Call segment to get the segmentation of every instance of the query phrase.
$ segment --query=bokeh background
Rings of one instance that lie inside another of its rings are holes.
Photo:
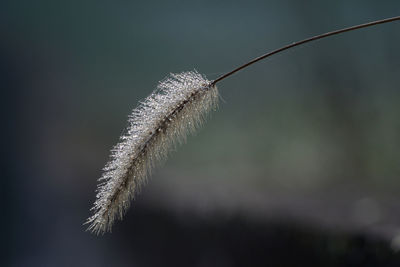
[[[109,156],[109,150],[117,143],[132,109],[154,89],[159,81],[170,73],[195,69],[213,79],[252,58],[283,45],[323,32],[400,14],[400,1],[305,1],[287,0],[247,1],[3,1],[0,5],[0,57],[2,104],[2,191],[3,202],[1,216],[3,266],[300,266],[400,266],[400,228],[400,23],[387,24],[323,40],[290,50],[251,67],[220,83],[221,103],[205,125],[158,168],[136,199],[123,220],[115,223],[112,234],[96,236],[85,231],[84,223],[94,200],[98,177]]]

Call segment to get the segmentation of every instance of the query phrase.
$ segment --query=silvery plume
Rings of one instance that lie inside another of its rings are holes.
[[[120,142],[113,148],[110,160],[106,166],[98,186],[96,200],[93,207],[94,215],[86,221],[90,225],[88,229],[99,234],[111,229],[112,225],[116,218],[122,218],[136,192],[145,181],[151,170],[156,164],[165,157],[170,149],[176,145],[185,141],[188,133],[192,133],[201,125],[209,110],[217,107],[218,93],[217,87],[204,77],[195,71],[174,74],[159,83],[157,89],[134,109],[129,118],[129,124],[126,134],[122,136]]]

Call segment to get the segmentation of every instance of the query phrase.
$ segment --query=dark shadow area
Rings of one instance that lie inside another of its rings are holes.
[[[298,266],[301,262],[301,266],[400,266],[400,255],[392,251],[388,243],[375,238],[355,233],[346,233],[320,229],[296,223],[282,222],[267,222],[253,221],[238,215],[231,217],[215,215],[206,219],[193,215],[184,218],[171,216],[167,211],[141,208],[135,209],[131,224],[121,228],[115,233],[120,239],[120,249],[128,248],[123,252],[131,255],[132,261],[137,266]]]

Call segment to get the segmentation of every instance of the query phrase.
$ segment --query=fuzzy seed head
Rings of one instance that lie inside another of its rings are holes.
[[[188,133],[192,133],[201,125],[209,111],[217,107],[218,97],[218,88],[196,71],[174,74],[159,83],[157,89],[134,109],[129,118],[129,124],[126,134],[121,137],[120,142],[112,149],[111,158],[105,167],[97,189],[96,200],[92,209],[94,214],[86,221],[89,225],[88,229],[98,234],[111,230],[112,225],[116,218],[122,218],[135,194],[145,182],[151,171],[157,163],[165,158],[170,150],[179,143],[185,142]]]

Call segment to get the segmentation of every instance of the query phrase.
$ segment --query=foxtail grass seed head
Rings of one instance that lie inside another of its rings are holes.
[[[97,190],[96,200],[92,209],[95,214],[87,220],[90,230],[96,233],[101,233],[111,230],[112,225],[116,218],[122,218],[136,192],[140,189],[153,167],[161,160],[165,158],[171,148],[185,141],[188,133],[192,133],[201,125],[209,111],[217,107],[218,93],[217,87],[196,71],[174,74],[160,82],[156,90],[133,110],[129,118],[129,125],[126,134],[121,137],[121,141],[113,148],[110,162],[106,165]]]
[[[174,74],[159,83],[157,89],[138,106],[130,115],[127,133],[121,137],[120,143],[113,148],[110,161],[106,166],[97,189],[96,199],[92,210],[94,215],[86,221],[89,225],[88,229],[98,234],[110,231],[116,218],[122,218],[135,194],[143,184],[156,164],[167,156],[169,150],[176,145],[185,141],[188,133],[192,133],[201,125],[209,111],[217,106],[218,94],[216,84],[237,72],[257,62],[284,51],[303,44],[335,35],[376,25],[400,20],[399,16],[358,25],[314,36],[282,47],[260,56],[240,66],[212,81],[208,80],[196,71]]]

